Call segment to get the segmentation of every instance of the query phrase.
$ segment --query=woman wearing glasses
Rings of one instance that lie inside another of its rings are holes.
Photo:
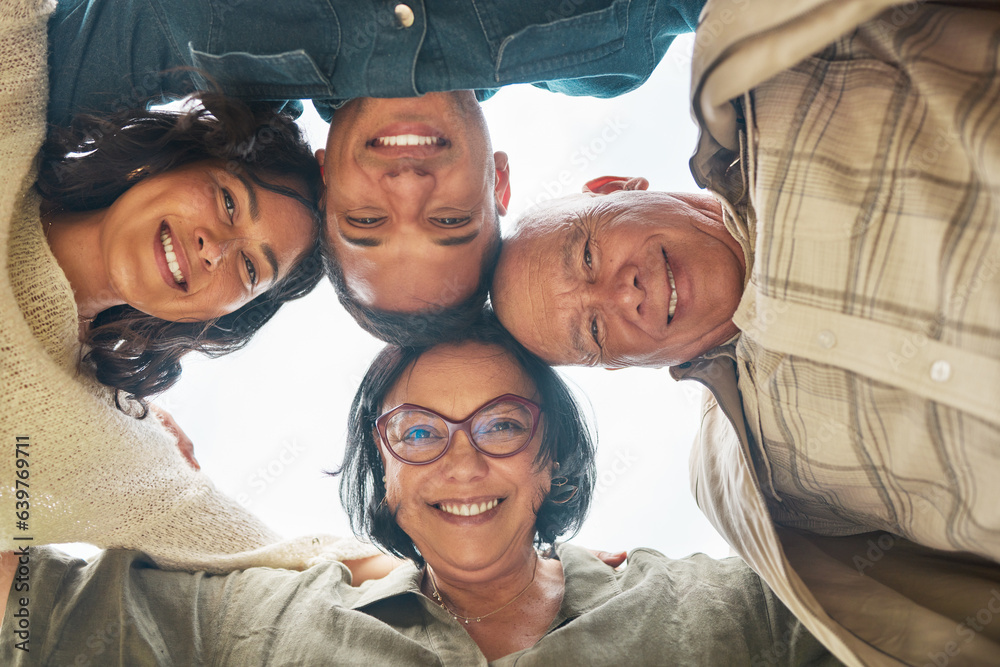
[[[353,402],[341,487],[342,499],[357,531],[408,561],[385,578],[351,589],[346,569],[332,562],[299,573],[257,567],[223,577],[159,571],[134,552],[106,552],[89,566],[44,549],[32,553],[31,576],[38,603],[31,616],[50,619],[33,660],[58,663],[81,652],[98,627],[114,640],[101,645],[103,662],[178,664],[332,664],[467,665],[838,664],[739,559],[716,561],[701,555],[675,561],[651,550],[634,550],[624,571],[615,571],[585,549],[555,541],[575,531],[584,520],[594,489],[594,449],[571,393],[556,373],[529,354],[493,323],[467,331],[462,342],[421,349],[386,348],[373,362]],[[9,604],[0,636],[0,663],[17,665],[28,659],[12,648],[16,605]]]
[[[557,373],[526,351],[493,321],[465,333],[463,342],[424,349],[387,348],[373,361],[352,405],[340,496],[356,532],[413,563],[370,589],[370,599],[383,598],[384,605],[370,604],[365,611],[391,625],[409,652],[403,662],[467,664],[750,664],[755,655],[777,665],[835,662],[740,560],[715,561],[700,555],[676,562],[648,549],[633,551],[627,568],[616,573],[584,549],[555,541],[580,529],[591,501],[595,480],[594,448],[573,396]]]

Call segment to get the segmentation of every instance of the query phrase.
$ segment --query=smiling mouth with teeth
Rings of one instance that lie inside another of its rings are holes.
[[[677,303],[677,291],[674,276],[665,251],[664,250],[663,255],[665,263],[667,277],[671,291],[668,308],[668,324],[670,323],[674,315]]]
[[[433,506],[444,512],[458,516],[475,516],[493,509],[503,500],[498,498],[489,501],[485,501],[481,503],[462,504],[440,503]]]
[[[186,283],[183,275],[180,269],[177,257],[173,250],[172,238],[165,223],[161,225],[160,238],[163,246],[168,267],[176,283],[183,288],[186,288]]]
[[[429,136],[423,136],[411,134],[402,135],[379,137],[372,139],[369,145],[374,147],[393,146],[446,146],[447,142],[444,138]]]

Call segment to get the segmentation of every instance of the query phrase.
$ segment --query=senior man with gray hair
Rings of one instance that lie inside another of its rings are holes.
[[[994,664],[1000,652],[1000,626],[978,619],[1000,589],[1000,184],[1000,79],[997,75],[1000,13],[978,8],[816,0],[795,5],[710,2],[701,18],[695,44],[692,108],[703,132],[691,165],[697,181],[715,195],[651,193],[644,179],[606,178],[589,182],[587,192],[526,215],[504,246],[491,294],[497,315],[519,340],[549,362],[613,367],[670,365],[674,378],[697,380],[711,389],[691,463],[693,492],[709,519],[821,641],[848,664]]]

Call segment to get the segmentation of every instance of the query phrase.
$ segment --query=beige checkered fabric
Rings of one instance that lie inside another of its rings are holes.
[[[749,140],[750,192],[757,219],[754,268],[735,320],[743,333],[736,347],[740,389],[755,462],[771,514],[778,523],[832,536],[882,529],[935,548],[970,551],[1000,561],[1000,75],[1000,13],[932,8],[914,3],[886,13],[745,95],[743,106]]]

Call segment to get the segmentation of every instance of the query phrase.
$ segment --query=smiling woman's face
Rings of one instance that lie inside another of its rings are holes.
[[[526,449],[508,458],[490,458],[474,449],[464,433],[456,433],[445,456],[430,464],[418,466],[404,464],[386,452],[379,439],[386,476],[387,501],[402,529],[408,534],[423,556],[443,576],[482,576],[485,580],[506,568],[524,563],[525,551],[532,549],[537,511],[549,490],[552,465],[535,463],[544,427],[544,405],[542,423]],[[452,420],[462,421],[490,399],[509,393],[539,401],[534,384],[503,349],[477,343],[438,346],[421,356],[403,375],[387,396],[382,410],[387,411],[405,402],[428,408]],[[463,507],[482,506],[490,508],[475,515],[463,515]]]
[[[221,162],[207,161],[187,165],[141,181],[118,198],[104,213],[100,235],[100,258],[114,294],[124,302],[152,316],[171,321],[203,321],[231,313],[274,286],[315,243],[317,236],[311,214],[305,206],[289,197],[261,188],[240,172],[227,170]],[[293,179],[269,178],[271,182],[301,190],[302,186]]]

